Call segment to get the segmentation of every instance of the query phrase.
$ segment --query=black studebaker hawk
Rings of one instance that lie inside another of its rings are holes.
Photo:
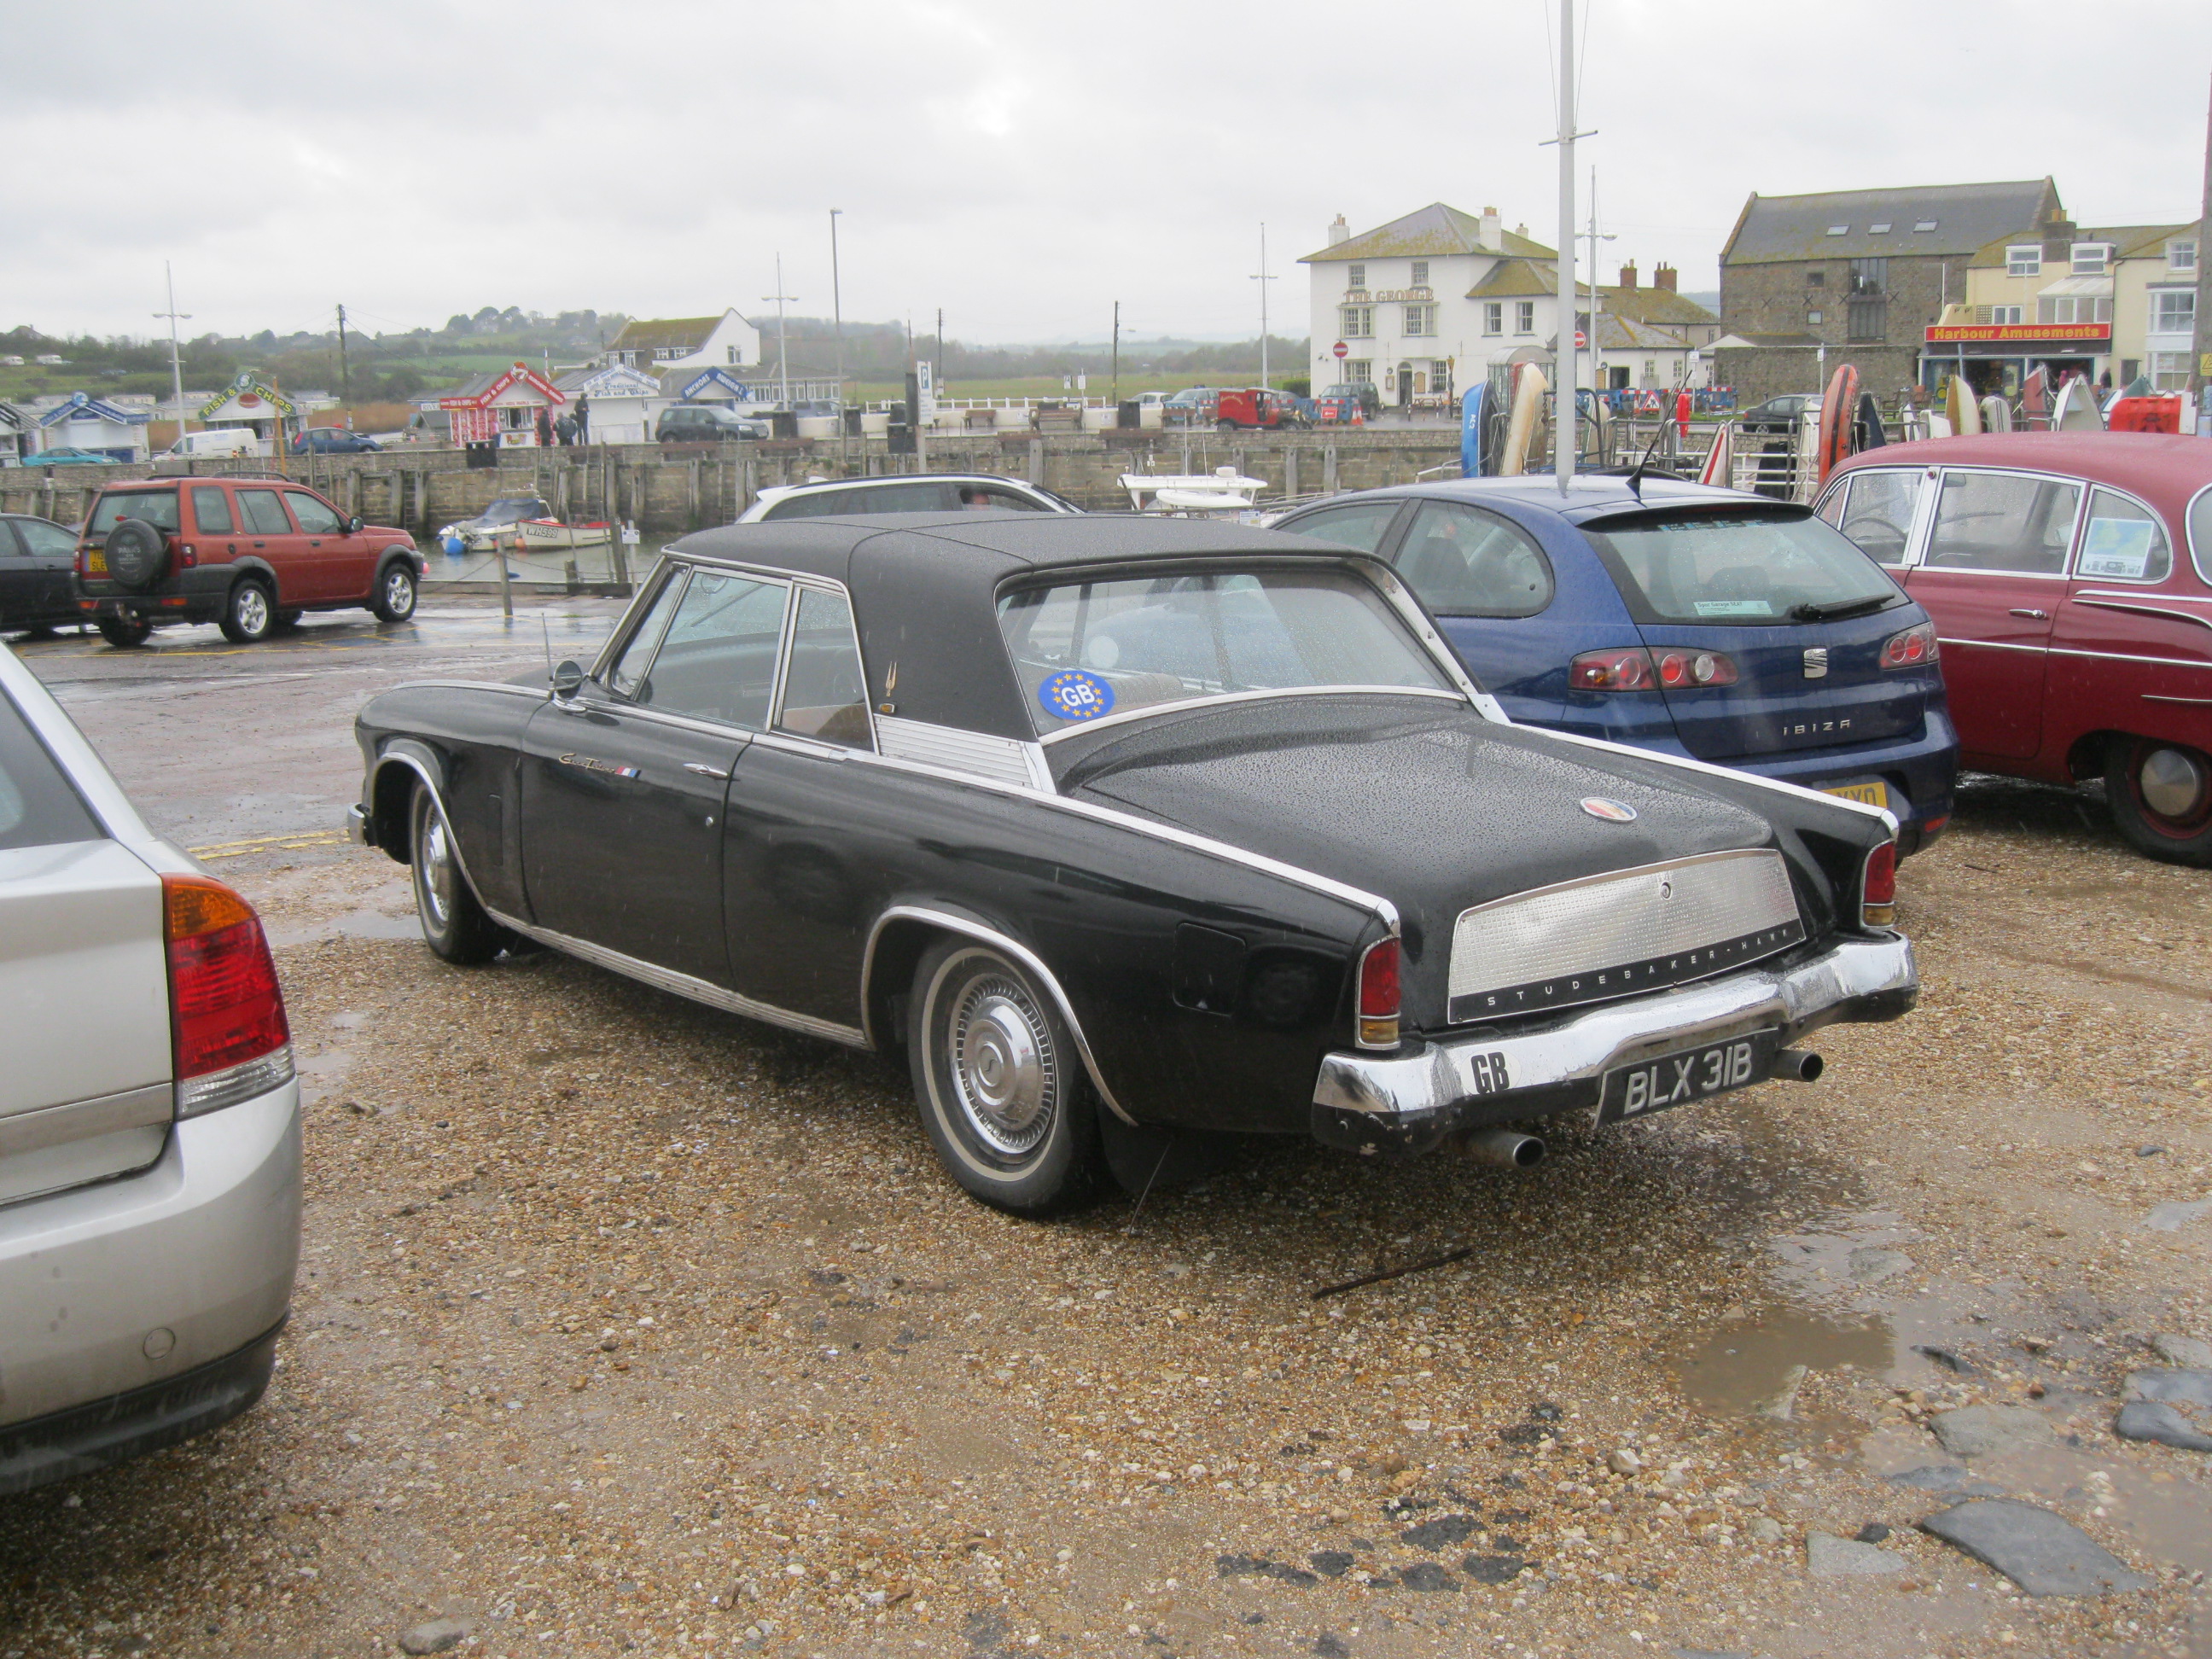
[[[1917,995],[1911,949],[1892,928],[1894,823],[1881,811],[1719,768],[1511,724],[1466,673],[1391,568],[1352,550],[1201,520],[967,514],[766,523],[698,532],[672,545],[590,670],[568,663],[530,684],[422,683],[374,696],[357,721],[368,773],[353,833],[410,866],[426,940],[443,957],[476,963],[530,939],[726,1010],[860,1048],[905,1052],[926,1129],[951,1176],[994,1205],[1038,1212],[1075,1200],[1107,1170],[1144,1177],[1177,1141],[1226,1133],[1307,1134],[1342,1148],[1418,1154],[1453,1139],[1524,1162],[1541,1144],[1498,1127],[1572,1110],[1609,1124],[1777,1076],[1816,1075],[1819,1058],[1788,1046],[1826,1023],[1896,1018]]]

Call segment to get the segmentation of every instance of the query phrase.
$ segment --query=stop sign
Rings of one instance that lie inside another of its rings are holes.
[[[1348,346],[1344,341],[1339,340],[1334,345],[1333,351],[1335,357],[1340,360],[1345,359],[1348,355]]]

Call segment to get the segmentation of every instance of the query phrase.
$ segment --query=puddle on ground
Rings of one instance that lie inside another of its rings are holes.
[[[1777,1303],[1754,1308],[1692,1341],[1671,1362],[1685,1393],[1705,1412],[1717,1417],[1765,1416],[1786,1419],[1792,1415],[1796,1393],[1808,1370],[1836,1370],[1846,1365],[1879,1375],[1886,1373],[1894,1362],[1894,1339],[1886,1322],[1871,1316],[1828,1316],[1803,1306]]]
[[[319,920],[270,929],[268,935],[271,946],[286,946],[335,937],[380,939],[410,939],[420,938],[420,923],[413,914],[397,915],[362,908]]]

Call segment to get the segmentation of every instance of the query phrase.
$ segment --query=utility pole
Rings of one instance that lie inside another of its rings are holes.
[[[943,308],[939,307],[936,313],[935,381],[933,396],[939,399],[945,396],[945,384],[944,365],[944,350],[945,340]]]
[[[1121,303],[1117,299],[1114,303],[1112,337],[1111,372],[1112,399],[1118,410],[1120,401],[1118,394],[1120,314]]]
[[[340,356],[341,401],[344,404],[350,407],[349,372],[348,352],[347,322],[344,305],[341,302],[337,305],[336,311]]]
[[[165,281],[168,308],[165,313],[154,314],[158,318],[166,318],[169,323],[172,351],[173,388],[176,410],[176,439],[180,443],[184,436],[185,421],[185,406],[181,385],[180,356],[177,325],[179,319],[189,319],[191,313],[178,313],[175,309],[173,271],[170,262],[165,261]]]
[[[797,296],[786,295],[781,266],[781,256],[779,252],[775,257],[776,287],[779,292],[770,296],[763,296],[763,300],[772,300],[777,306],[777,331],[779,359],[780,398],[787,412],[790,404],[786,328],[784,306],[787,301],[795,301]]]
[[[844,397],[845,364],[842,327],[842,292],[838,249],[837,221],[843,210],[833,209],[829,210],[833,276],[833,326],[835,337],[836,366],[838,381],[838,396],[841,406]]]
[[[1260,313],[1261,324],[1260,357],[1260,382],[1262,387],[1268,386],[1268,331],[1267,283],[1276,279],[1267,273],[1265,226],[1264,222],[1260,224],[1260,270],[1250,278],[1260,284]]]
[[[2192,361],[2190,383],[2195,390],[2198,434],[2212,437],[2212,420],[2209,420],[2205,405],[2212,388],[2212,106],[2208,106],[2208,131],[2203,194],[2196,251],[2197,289],[2192,339]]]
[[[1575,280],[1575,226],[1574,144],[1577,137],[1592,135],[1578,132],[1575,125],[1574,0],[1560,0],[1559,100],[1558,135],[1552,142],[1559,146],[1559,237],[1555,371],[1559,378],[1555,389],[1554,470],[1561,494],[1566,494],[1574,473],[1577,436],[1576,383],[1577,379],[1577,355],[1574,347]]]

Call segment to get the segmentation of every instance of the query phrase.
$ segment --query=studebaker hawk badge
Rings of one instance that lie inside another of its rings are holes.
[[[1605,798],[1589,797],[1582,799],[1579,805],[1584,811],[1593,817],[1612,823],[1628,823],[1635,820],[1638,816],[1634,807]]]
[[[617,766],[590,757],[569,752],[560,755],[558,758],[560,764],[623,778],[635,778],[640,775],[640,768]]]

